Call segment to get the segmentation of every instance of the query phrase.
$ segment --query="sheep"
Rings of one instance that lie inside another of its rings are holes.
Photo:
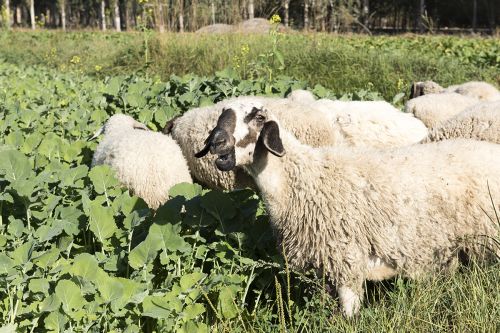
[[[149,131],[145,125],[124,114],[115,114],[109,118],[103,127],[97,131],[93,138],[104,132],[104,137],[97,147],[92,160],[92,166],[105,164],[114,169],[118,180],[133,193],[144,200],[150,208],[155,210],[169,198],[169,188],[178,183],[185,182],[192,183],[192,181],[187,164],[178,145],[170,138],[160,133]]]
[[[458,258],[467,255],[482,260],[490,260],[500,253],[493,238],[499,236],[494,216],[499,207],[492,204],[491,198],[500,198],[500,145],[472,140],[460,139],[387,150],[341,147],[314,148],[301,143],[277,121],[277,117],[258,103],[228,105],[209,135],[199,157],[210,152],[216,156],[215,166],[224,172],[241,166],[252,176],[264,201],[273,226],[291,267],[298,269],[310,267],[323,272],[336,287],[343,313],[350,318],[359,311],[363,295],[364,280],[383,280],[399,274],[412,278],[418,278],[431,272],[452,270],[458,263]]]
[[[485,82],[475,81],[468,82],[458,85],[454,85],[444,88],[435,82],[431,81],[425,81],[423,82],[417,82],[412,85],[410,96],[410,99],[423,95],[438,93],[458,93],[464,96],[475,98],[482,101],[496,101],[500,100],[500,91],[490,84]]]
[[[410,100],[405,105],[405,112],[412,113],[415,117],[419,119],[429,128],[433,127],[463,111],[468,107],[473,105],[479,103],[479,100],[453,92],[454,93],[440,93],[424,95],[418,97]]]
[[[335,132],[341,133],[342,142],[337,142],[335,146],[370,147],[384,148],[408,145],[419,142],[428,135],[428,130],[422,121],[409,114],[404,113],[385,101],[334,101],[327,99],[319,99],[314,105],[328,116]]]
[[[455,138],[471,138],[471,139],[487,141],[500,144],[500,102],[483,102],[469,108],[452,118],[431,129],[427,138],[422,141],[424,143],[445,140]]]

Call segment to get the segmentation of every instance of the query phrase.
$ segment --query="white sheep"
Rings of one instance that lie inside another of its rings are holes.
[[[454,85],[444,88],[435,82],[431,81],[425,81],[423,82],[417,82],[412,85],[410,96],[410,99],[423,95],[438,93],[456,93],[483,101],[496,101],[500,100],[500,91],[492,85],[488,83],[479,81],[472,81],[457,85]]]
[[[313,105],[329,117],[335,133],[340,133],[336,136],[341,138],[334,146],[369,147],[385,148],[409,145],[420,141],[427,136],[428,131],[424,123],[412,115],[402,112],[390,104],[384,101],[335,101],[327,99],[320,99]]]
[[[487,141],[500,144],[500,101],[497,102],[485,102],[474,105],[452,118],[431,129],[430,129],[428,137],[422,141],[427,142],[438,141],[456,138],[469,138],[477,140]]]
[[[454,268],[463,254],[479,259],[489,259],[495,256],[489,250],[500,252],[492,239],[499,236],[494,214],[500,207],[492,204],[491,197],[500,199],[500,145],[466,139],[446,141],[387,150],[340,148],[313,148],[301,143],[275,121],[276,117],[255,102],[244,106],[239,103],[227,107],[219,118],[217,125],[211,132],[204,151],[218,155],[215,164],[221,170],[231,170],[235,167],[244,167],[256,182],[267,208],[273,226],[278,234],[289,263],[295,268],[312,267],[323,272],[336,286],[343,311],[348,317],[358,312],[363,296],[364,280],[383,280],[399,274],[414,278],[433,272]],[[241,142],[250,133],[254,140]]]
[[[104,164],[108,165],[115,170],[118,180],[133,193],[144,200],[150,208],[156,209],[168,199],[169,188],[178,183],[185,182],[193,183],[192,181],[187,164],[178,145],[170,138],[160,133],[149,131],[145,125],[126,115],[120,114],[115,114],[107,120],[105,124],[94,136],[104,133],[104,137],[100,142],[93,156],[92,166]]]
[[[405,112],[413,114],[417,118],[419,119],[429,128],[433,127],[465,110],[469,106],[479,103],[478,99],[453,92],[454,93],[439,93],[424,95],[409,100],[405,105]]]
[[[210,158],[206,157],[199,159],[194,158],[194,154],[202,145],[208,130],[214,127],[225,106],[230,103],[240,103],[244,104],[254,102],[263,103],[267,109],[272,110],[285,128],[293,133],[300,141],[313,147],[332,146],[360,146],[383,147],[402,146],[418,142],[424,139],[428,134],[427,129],[421,121],[410,115],[402,113],[386,102],[345,102],[325,100],[300,102],[298,100],[257,96],[243,96],[223,101],[213,106],[194,109],[190,110],[180,117],[165,125],[164,133],[172,136],[180,146],[186,158],[193,177],[208,187],[226,190],[232,190],[237,188],[254,187],[253,182],[249,176],[239,168],[229,173],[223,173],[213,168],[213,163]]]

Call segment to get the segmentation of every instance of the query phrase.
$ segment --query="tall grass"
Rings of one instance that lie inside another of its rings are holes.
[[[430,79],[436,80],[444,85],[471,80],[485,80],[500,86],[500,66],[495,57],[498,41],[494,39],[463,39],[455,37],[418,37],[412,36],[396,37],[339,36],[324,34],[291,34],[279,36],[279,48],[284,55],[286,67],[281,73],[307,82],[311,86],[320,84],[341,94],[369,88],[382,94],[389,101],[398,93],[406,90],[412,81]],[[213,35],[183,34],[152,34],[148,47],[148,62],[145,61],[144,37],[141,33],[114,33],[82,32],[66,33],[46,32],[4,32],[0,34],[0,44],[8,46],[0,48],[0,57],[15,63],[42,64],[59,67],[63,70],[68,68],[74,55],[81,57],[80,71],[98,75],[115,75],[140,71],[165,78],[173,74],[182,75],[193,73],[200,75],[210,75],[227,67],[232,67],[244,74],[240,63],[244,61],[248,64],[255,63],[260,55],[272,48],[272,39],[266,35],[245,35],[235,34]],[[242,49],[247,47],[248,52],[242,55]]]
[[[359,316],[353,319],[347,319],[340,315],[335,299],[331,297],[320,287],[311,288],[310,284],[300,284],[300,281],[295,281],[295,289],[301,289],[301,299],[291,307],[286,294],[286,281],[276,282],[276,288],[281,288],[276,293],[276,300],[267,304],[262,304],[251,314],[240,314],[238,319],[222,322],[212,329],[219,332],[377,332],[500,332],[500,264],[486,267],[472,264],[451,275],[433,275],[423,280],[415,281],[399,278],[381,283],[368,283],[364,304]]]

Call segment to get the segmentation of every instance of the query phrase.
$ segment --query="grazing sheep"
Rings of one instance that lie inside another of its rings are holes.
[[[92,162],[92,166],[104,164],[111,166],[115,171],[119,181],[136,195],[144,200],[150,208],[156,209],[168,199],[168,192],[173,185],[183,182],[192,182],[187,164],[178,145],[170,138],[159,133],[149,131],[145,125],[126,115],[120,114],[114,114],[94,136],[104,133],[104,137],[95,151]]]
[[[492,237],[499,236],[494,220],[495,212],[489,193],[495,198],[500,198],[500,145],[472,140],[453,140],[388,150],[341,148],[314,148],[300,143],[294,136],[275,121],[276,117],[257,103],[228,105],[210,134],[200,156],[209,152],[218,156],[215,162],[218,169],[226,171],[242,166],[253,177],[261,193],[290,265],[296,268],[312,267],[324,272],[336,286],[344,315],[351,316],[359,311],[363,295],[364,280],[383,280],[399,274],[413,278],[432,272],[450,269],[457,266],[459,256],[467,255],[480,259],[494,258]]]
[[[194,157],[205,137],[207,132],[216,125],[218,117],[222,112],[226,104],[233,102],[241,103],[252,101],[264,103],[270,108],[274,110],[286,128],[296,135],[302,142],[314,146],[321,146],[332,145],[339,140],[332,131],[327,118],[320,115],[314,110],[308,109],[302,104],[286,99],[257,96],[244,96],[223,101],[211,106],[198,108],[189,110],[181,116],[167,123],[163,131],[164,134],[170,134],[179,145],[183,152],[193,176],[196,180],[210,188],[215,188],[225,190],[231,190],[248,187],[255,188],[254,182],[240,167],[229,173],[224,173],[217,170],[213,167],[213,161],[207,157],[199,159]]]
[[[467,82],[462,84],[449,86],[448,88],[444,88],[435,82],[431,81],[426,81],[422,82],[417,82],[412,85],[410,96],[410,99],[423,95],[438,93],[457,93],[466,96],[478,99],[482,101],[496,101],[500,100],[500,91],[490,84],[485,82],[475,81]]]
[[[194,158],[195,152],[199,150],[208,130],[214,127],[220,114],[228,103],[240,103],[244,104],[254,102],[263,103],[267,109],[272,110],[284,127],[295,135],[299,141],[314,147],[331,146],[359,146],[382,147],[402,146],[419,142],[427,136],[427,129],[423,123],[412,116],[401,112],[386,102],[346,102],[326,100],[300,102],[289,98],[276,98],[257,96],[243,96],[223,101],[213,106],[190,110],[180,117],[168,123],[164,130],[164,134],[171,134],[173,139],[180,145],[194,178],[210,188],[216,188],[226,190],[248,187],[255,188],[253,181],[245,172],[237,167],[234,172],[223,173],[213,168],[213,163],[210,158],[206,157],[199,159]],[[303,90],[293,96],[302,95]]]
[[[487,141],[500,144],[500,102],[484,102],[472,106],[461,113],[433,128],[429,132],[429,136],[422,142],[427,142],[438,141],[456,138],[469,138],[477,140]]]
[[[315,103],[315,107],[319,108],[325,115],[329,117],[335,133],[341,133],[336,136],[341,138],[341,141],[336,142],[335,146],[368,147],[385,148],[409,145],[420,141],[427,136],[428,132],[427,128],[420,120],[409,114],[404,113],[385,101],[334,101],[327,99],[320,99]]]
[[[433,127],[446,120],[465,110],[466,108],[479,102],[477,99],[456,93],[439,93],[433,94],[423,95],[408,101],[405,106],[405,112],[412,113],[415,117],[419,119],[429,128]]]

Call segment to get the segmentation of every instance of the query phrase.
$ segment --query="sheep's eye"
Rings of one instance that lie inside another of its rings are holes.
[[[255,118],[255,120],[260,123],[265,121],[265,116],[258,114],[260,115],[256,115]]]

